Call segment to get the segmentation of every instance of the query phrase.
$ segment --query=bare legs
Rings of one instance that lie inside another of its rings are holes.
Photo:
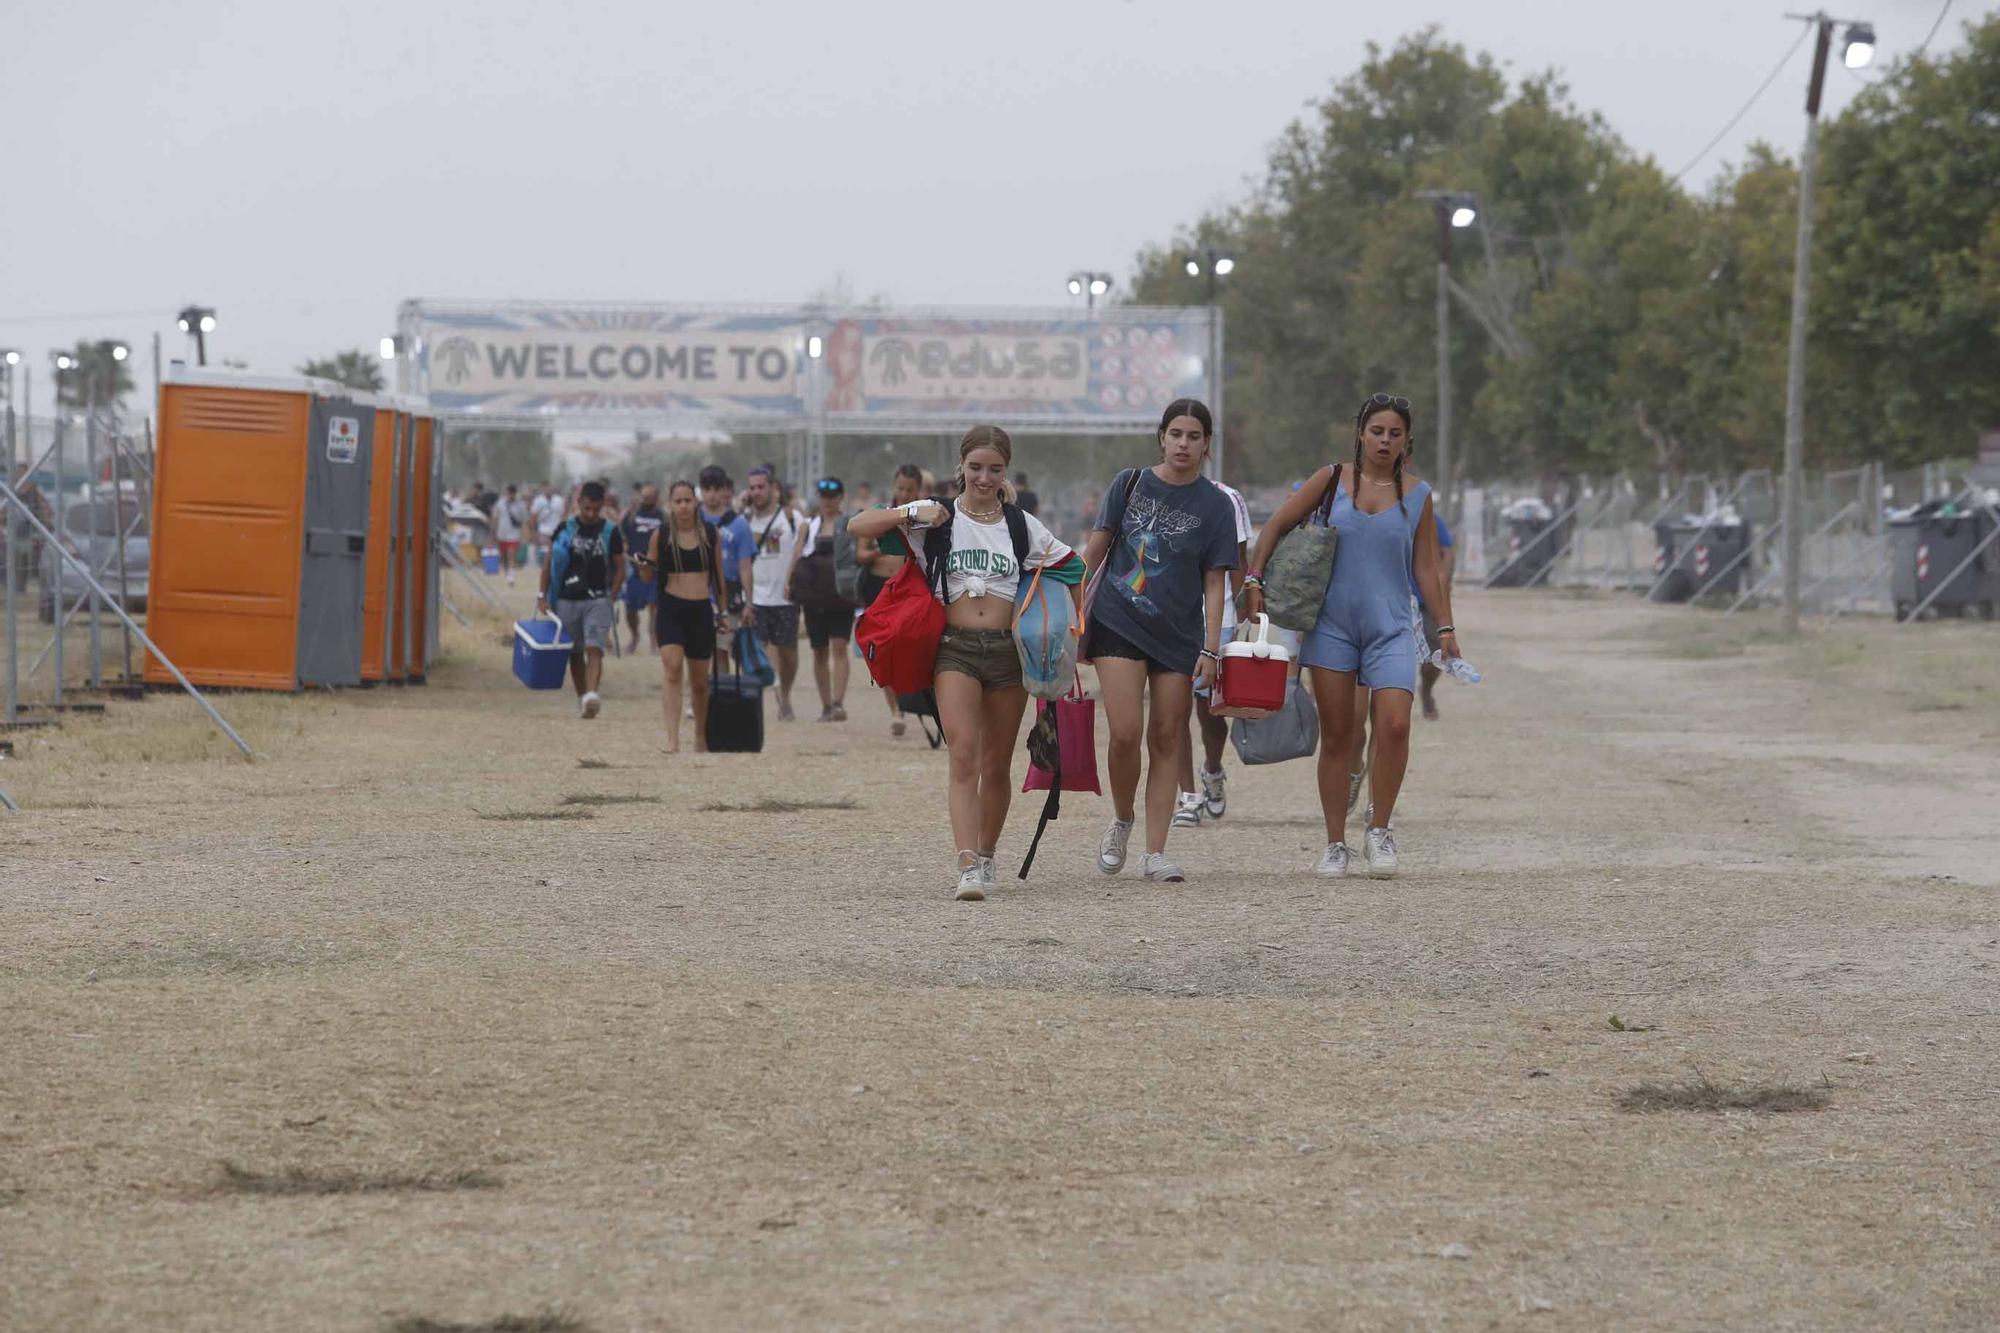
[[[1195,726],[1201,737],[1204,771],[1212,773],[1220,772],[1224,748],[1228,734],[1227,720],[1213,715],[1210,709],[1208,695],[1194,695]],[[1193,758],[1192,742],[1184,748],[1179,769],[1180,791],[1195,792],[1202,790],[1197,786]]]
[[[1011,799],[1011,758],[1028,698],[1023,687],[988,690],[972,677],[957,671],[939,672],[934,685],[942,725],[949,740],[949,813],[956,850],[992,856],[1002,830]]]
[[[1310,669],[1310,677],[1320,722],[1320,745],[1317,761],[1317,780],[1328,844],[1344,843],[1348,785],[1356,732],[1354,708],[1356,689],[1355,672],[1336,672],[1316,667]]]
[[[1387,827],[1407,768],[1413,695],[1410,690],[1392,687],[1363,690],[1357,686],[1355,673],[1312,668],[1311,677],[1321,725],[1321,745],[1318,760],[1318,785],[1329,843],[1344,842],[1348,780],[1351,766],[1358,762],[1361,737],[1357,699],[1367,702],[1372,740],[1370,764],[1374,827]]]
[[[1144,696],[1150,688],[1153,715],[1143,722],[1146,754],[1146,843],[1148,853],[1163,853],[1175,808],[1180,767],[1184,758],[1191,764],[1188,731],[1193,699],[1191,678],[1163,671],[1149,675],[1146,662],[1106,657],[1095,660],[1110,738],[1109,765],[1114,816],[1121,820],[1133,819],[1140,772],[1140,742]]]
[[[684,648],[679,644],[661,645],[659,652],[664,674],[662,700],[667,736],[666,752],[679,753],[682,716],[682,668],[686,668],[689,702],[694,720],[696,753],[707,753],[706,725],[710,687],[711,659],[686,659]]]
[[[782,711],[788,714],[791,710],[791,693],[798,669],[798,650],[795,643],[789,646],[770,645],[769,650],[777,668],[779,699]]]
[[[601,679],[604,650],[597,648],[589,648],[578,652],[572,652],[569,659],[569,671],[574,690],[579,698],[598,689]]]
[[[832,638],[825,647],[812,647],[813,670],[816,687],[822,703],[823,714],[837,707],[844,707],[844,699],[850,675],[849,640],[842,638]]]

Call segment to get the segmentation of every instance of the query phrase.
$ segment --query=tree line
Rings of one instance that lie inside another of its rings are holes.
[[[1139,254],[1131,299],[1144,304],[1200,304],[1207,280],[1184,273],[1183,255],[1213,245],[1237,259],[1218,296],[1225,313],[1229,472],[1250,479],[1297,475],[1347,447],[1354,407],[1376,390],[1410,396],[1423,437],[1435,395],[1436,226],[1427,190],[1477,194],[1480,219],[1453,237],[1450,351],[1460,476],[1619,470],[1730,470],[1775,465],[1781,457],[1798,178],[1792,159],[1761,143],[1706,191],[1695,192],[1622,142],[1601,116],[1577,107],[1552,71],[1510,83],[1491,56],[1470,53],[1431,28],[1379,49],[1277,137],[1251,196]],[[1896,466],[1971,455],[1979,431],[2000,426],[2000,15],[1969,25],[1962,50],[1895,64],[1821,128],[1808,371],[1807,461],[1816,467],[1876,458]]]

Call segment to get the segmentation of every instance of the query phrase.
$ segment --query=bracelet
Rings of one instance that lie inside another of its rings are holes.
[[[1263,589],[1265,583],[1259,574],[1249,574],[1241,582],[1241,586],[1246,589],[1251,588]]]
[[[1219,663],[1221,660],[1219,653],[1205,649],[1199,650],[1199,656],[1208,658]]]
[[[1455,632],[1454,626],[1450,625],[1438,626],[1436,633],[1441,637],[1446,634],[1450,634]]]

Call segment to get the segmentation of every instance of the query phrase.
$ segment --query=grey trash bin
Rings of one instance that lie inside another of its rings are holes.
[[[1656,541],[1654,601],[1685,602],[1701,591],[1739,593],[1750,575],[1752,525],[1735,516],[1704,519],[1693,514],[1658,520],[1654,526]]]
[[[2000,608],[2000,541],[1986,547],[1978,559],[1966,565],[1967,559],[1992,532],[2000,517],[1992,506],[1961,510],[1947,502],[1933,501],[1888,521],[1892,552],[1892,595],[1897,619],[1906,619],[1919,604],[1936,592],[1928,611],[1993,619]]]

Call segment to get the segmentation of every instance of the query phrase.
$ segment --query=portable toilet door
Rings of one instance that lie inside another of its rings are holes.
[[[372,479],[366,559],[362,677],[365,682],[382,682],[400,678],[392,669],[392,635],[388,634],[394,607],[395,522],[398,496],[397,451],[395,444],[395,409],[385,400],[375,399],[373,405],[375,447],[370,470]]]
[[[425,677],[430,656],[431,582],[431,551],[435,542],[437,493],[434,484],[434,418],[414,413],[409,415],[414,441],[412,472],[411,579],[411,637],[409,641],[408,669],[411,680],[421,683]]]
[[[431,500],[428,508],[429,522],[425,545],[425,661],[427,665],[436,660],[439,652],[439,622],[441,602],[441,547],[446,531],[442,501],[443,491],[444,428],[442,421],[434,417],[427,417],[433,445],[431,452]]]
[[[371,485],[373,415],[366,403],[347,398],[314,398],[306,459],[303,556],[300,575],[297,673],[300,684],[318,686],[361,684],[365,565]]]
[[[405,677],[416,674],[413,632],[416,576],[414,569],[416,514],[416,435],[414,414],[400,408],[397,413],[398,465],[398,513],[395,612],[394,620],[395,658],[399,675]]]
[[[201,685],[295,691],[302,684],[347,684],[358,678],[359,603],[345,613],[347,566],[358,581],[365,527],[373,431],[367,415],[337,401],[340,387],[327,381],[249,376],[226,371],[174,367],[161,387],[155,464],[148,634],[191,681]],[[148,683],[173,684],[173,674],[149,652],[143,674]],[[318,626],[321,617],[352,620],[351,635],[344,625]],[[351,663],[342,637],[355,640]]]

